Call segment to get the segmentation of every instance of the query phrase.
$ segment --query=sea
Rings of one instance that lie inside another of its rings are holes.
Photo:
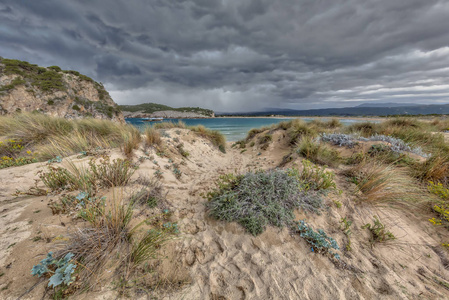
[[[190,126],[202,125],[212,130],[216,130],[220,132],[225,136],[227,141],[236,141],[244,139],[251,128],[259,128],[261,127],[279,123],[283,121],[288,121],[295,118],[208,118],[206,119],[165,119],[161,122],[175,122],[181,121]],[[150,124],[155,122],[145,122],[144,119],[138,118],[126,118],[126,122],[142,129]],[[349,125],[358,122],[363,122],[367,120],[353,119],[339,119],[343,125]],[[307,122],[311,121],[315,118],[299,118]],[[326,118],[321,120],[326,121]]]

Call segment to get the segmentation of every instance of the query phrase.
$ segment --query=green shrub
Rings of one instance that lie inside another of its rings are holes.
[[[17,77],[13,79],[10,84],[6,85],[0,87],[0,92],[3,91],[8,91],[15,88],[17,86],[26,84],[26,81],[22,79],[20,78],[22,77]]]
[[[239,149],[244,149],[246,148],[246,144],[245,140],[241,140],[236,142],[235,142],[232,147],[238,146]]]
[[[247,231],[254,235],[262,233],[265,227],[269,225],[280,227],[291,225],[294,219],[293,209],[298,208],[302,208],[308,211],[317,211],[321,208],[322,200],[320,196],[311,192],[307,193],[301,183],[294,176],[290,176],[291,170],[274,170],[264,172],[260,171],[254,173],[250,172],[241,176],[237,176],[230,174],[220,177],[218,184],[218,188],[212,191],[208,195],[209,201],[207,205],[208,209],[210,215],[219,220],[229,221],[227,222],[236,221],[245,227]]]
[[[49,66],[48,69],[58,72],[61,72],[62,71],[60,67],[58,66]]]

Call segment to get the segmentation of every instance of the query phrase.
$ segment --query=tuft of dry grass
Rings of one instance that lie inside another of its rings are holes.
[[[417,185],[413,178],[409,176],[405,170],[396,168],[391,165],[382,164],[376,161],[364,160],[362,162],[345,171],[346,176],[356,185],[357,191],[361,192],[361,201],[374,204],[387,203],[400,205],[422,201],[428,199],[428,194]]]
[[[103,281],[115,278],[126,281],[140,279],[135,277],[136,270],[149,260],[161,258],[158,254],[162,246],[173,237],[173,231],[166,226],[154,227],[149,227],[145,221],[132,226],[134,203],[123,203],[115,193],[111,205],[95,206],[88,207],[81,212],[81,216],[89,222],[90,226],[83,228],[77,228],[70,235],[68,242],[62,245],[63,249],[57,255],[62,256],[68,253],[74,253],[74,258],[79,264],[79,275],[82,290],[88,290],[102,284]],[[104,272],[112,269],[112,273]]]
[[[299,143],[297,143],[296,151],[297,153],[314,162],[323,165],[327,165],[333,167],[335,167],[339,165],[341,161],[341,158],[337,150],[334,149],[328,145],[324,143],[314,141],[312,137],[306,136],[301,139]]]
[[[303,120],[297,119],[293,119],[295,120],[291,121],[291,125],[287,132],[288,135],[290,140],[290,144],[294,144],[298,142],[301,138],[308,136],[309,137],[316,137],[318,133],[317,133],[315,129],[314,129],[305,122]]]
[[[203,125],[199,125],[197,126],[187,127],[198,135],[211,141],[213,145],[217,147],[221,147],[225,148],[226,146],[226,140],[224,136],[218,131],[209,129],[203,126]]]
[[[160,146],[162,143],[162,141],[160,133],[153,127],[149,127],[151,126],[147,127],[146,127],[144,131],[144,145],[145,149],[146,149],[153,146]]]
[[[128,159],[131,159],[135,150],[138,149],[139,146],[142,140],[142,138],[140,132],[136,130],[137,131],[132,131],[129,133],[125,135],[123,144],[122,149],[125,155]]]
[[[420,163],[415,164],[413,168],[413,174],[418,178],[425,182],[432,181],[437,182],[448,183],[449,175],[449,153],[439,153],[435,154],[431,157],[425,161]]]

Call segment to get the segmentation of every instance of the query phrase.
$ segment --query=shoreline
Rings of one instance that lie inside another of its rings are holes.
[[[172,120],[193,119],[191,120],[200,119],[343,119],[350,120],[354,119],[361,120],[367,120],[380,121],[388,119],[388,117],[361,117],[357,116],[353,117],[347,116],[343,117],[331,116],[221,116],[215,117],[204,117],[198,118],[200,117],[192,118],[166,118],[163,120]],[[145,119],[138,117],[125,117],[125,119]]]

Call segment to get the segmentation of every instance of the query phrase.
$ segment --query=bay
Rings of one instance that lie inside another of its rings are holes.
[[[227,141],[237,141],[245,138],[249,130],[253,128],[259,128],[261,127],[279,123],[283,121],[289,121],[295,118],[239,118],[219,118],[197,119],[165,119],[161,122],[175,122],[182,121],[188,126],[202,125],[212,130],[216,130],[220,132],[225,136]],[[142,129],[146,126],[156,123],[154,122],[145,122],[144,119],[138,118],[127,118],[126,122]],[[345,125],[349,125],[358,122],[363,122],[367,120],[353,119],[338,119]],[[299,118],[307,122],[311,121],[315,118]],[[322,120],[326,122],[326,119]]]

